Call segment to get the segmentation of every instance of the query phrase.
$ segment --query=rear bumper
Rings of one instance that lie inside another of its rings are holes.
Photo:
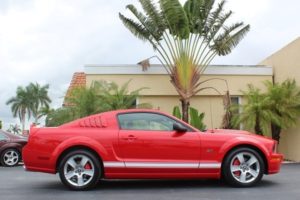
[[[48,156],[43,156],[42,152],[36,150],[29,147],[29,145],[27,145],[23,148],[22,152],[24,164],[23,166],[24,170],[29,171],[42,172],[46,173],[50,173],[55,174],[56,172],[52,162],[50,162]]]
[[[283,155],[281,154],[271,154],[270,158],[269,156],[269,162],[268,160],[269,165],[268,170],[268,174],[274,174],[279,172],[280,170],[283,159]]]

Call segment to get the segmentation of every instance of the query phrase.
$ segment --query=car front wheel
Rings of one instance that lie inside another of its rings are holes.
[[[101,173],[101,166],[98,160],[95,155],[85,150],[76,150],[69,153],[65,155],[61,161],[58,169],[60,178],[63,183],[68,187],[73,190],[85,190],[93,188],[97,184],[100,179]]]
[[[239,148],[234,150],[228,154],[224,161],[222,171],[223,169],[223,176],[226,181],[230,184],[239,187],[250,187],[254,185],[261,180],[264,173],[265,166],[262,158],[260,154],[256,151],[250,148]]]
[[[21,160],[21,156],[19,152],[17,151],[19,150],[13,149],[6,149],[6,151],[5,149],[1,155],[1,163],[3,166],[10,167],[16,166],[20,161]]]

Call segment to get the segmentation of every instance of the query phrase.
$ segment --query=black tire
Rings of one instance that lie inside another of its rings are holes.
[[[1,165],[7,167],[12,167],[17,166],[21,159],[21,155],[20,152],[16,149],[12,148],[7,148],[9,149],[6,149],[1,153],[0,158]]]
[[[96,185],[99,181],[101,177],[102,168],[99,160],[94,154],[86,150],[75,150],[68,153],[61,159],[58,170],[60,178],[63,184],[72,190],[87,190],[91,189],[96,186]],[[87,165],[89,165],[91,169],[85,169],[85,166],[82,166],[82,162],[83,158],[87,158],[88,160],[86,164]],[[77,163],[75,168],[71,167],[70,162],[74,159]],[[64,172],[72,173],[72,175],[74,171],[74,175],[70,178],[69,179],[65,176],[68,174]],[[92,176],[85,174],[88,170],[93,170],[93,174]],[[79,179],[81,179],[78,177],[82,177],[82,182],[80,183]],[[86,183],[83,181],[86,180]],[[80,184],[85,183],[82,185]]]
[[[236,187],[250,187],[255,185],[261,180],[265,170],[265,164],[260,154],[256,151],[250,148],[242,147],[243,148],[238,148],[231,151],[225,158],[222,165],[222,174],[225,181],[229,184]],[[244,160],[244,164],[240,163],[240,159]],[[255,162],[251,165],[248,165],[253,162],[251,161]]]

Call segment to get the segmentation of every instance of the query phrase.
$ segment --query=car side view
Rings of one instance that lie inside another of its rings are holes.
[[[76,120],[58,127],[46,128],[31,127],[28,143],[22,150],[25,170],[50,173],[58,173],[63,184],[74,190],[83,190],[93,188],[101,179],[178,179],[185,178],[196,179],[207,178],[218,179],[222,178],[231,185],[239,187],[251,187],[260,181],[264,174],[273,174],[279,172],[283,156],[277,153],[277,145],[276,141],[241,130],[226,130],[216,129],[203,132],[172,116],[156,110],[131,109],[133,110],[121,110],[102,113]]]
[[[0,130],[0,162],[2,166],[8,167],[12,167],[17,165],[22,159],[22,149],[25,145],[27,142],[27,138],[9,133],[4,131]]]

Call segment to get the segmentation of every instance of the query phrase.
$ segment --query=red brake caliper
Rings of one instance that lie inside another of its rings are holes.
[[[90,163],[87,163],[84,167],[84,169],[88,170],[92,169],[92,167]]]
[[[235,159],[233,163],[234,166],[239,166],[240,164],[239,160],[237,159]],[[234,171],[236,172],[233,172],[236,176],[240,176],[241,174],[241,172],[239,171]]]

